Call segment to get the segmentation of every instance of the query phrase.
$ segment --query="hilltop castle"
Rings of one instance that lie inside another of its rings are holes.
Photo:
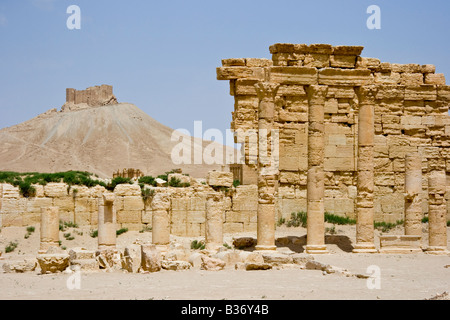
[[[113,87],[109,85],[102,85],[98,86],[90,87],[85,90],[78,90],[71,88],[66,88],[66,102],[62,107],[61,111],[68,111],[76,109],[82,109],[88,107],[109,105],[118,103],[117,99],[113,93]]]

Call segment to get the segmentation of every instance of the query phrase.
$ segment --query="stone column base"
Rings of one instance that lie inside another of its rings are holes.
[[[429,254],[440,255],[450,255],[450,251],[448,251],[447,247],[443,246],[431,246],[425,249],[425,253]]]
[[[273,246],[267,245],[256,245],[255,248],[255,250],[259,251],[276,250],[277,247],[274,244]]]
[[[309,254],[327,254],[330,252],[326,249],[328,248],[324,245],[307,245],[305,249],[305,252]]]
[[[373,243],[357,243],[354,248],[352,252],[355,253],[377,253],[378,251]]]

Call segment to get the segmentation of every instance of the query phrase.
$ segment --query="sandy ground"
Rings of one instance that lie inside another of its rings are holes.
[[[344,268],[354,274],[373,275],[370,266],[379,267],[379,283],[372,278],[345,277],[341,274],[327,274],[317,270],[283,269],[279,268],[265,271],[250,271],[236,270],[231,266],[221,271],[209,271],[194,269],[183,271],[163,271],[147,274],[135,274],[116,272],[81,273],[79,289],[70,289],[73,275],[63,273],[59,274],[41,275],[38,270],[31,273],[4,273],[0,268],[0,299],[41,300],[49,299],[80,300],[100,299],[105,300],[121,299],[190,300],[248,300],[355,299],[369,300],[384,299],[388,300],[405,299],[411,300],[428,299],[444,294],[440,299],[450,299],[444,292],[450,292],[450,256],[436,256],[423,253],[398,255],[384,254],[350,254],[354,240],[355,226],[336,226],[336,235],[327,235],[326,240],[330,255],[314,255],[315,260],[335,267]],[[35,225],[36,230],[25,240],[26,229],[14,227],[2,228],[0,234],[0,250],[4,251],[5,246],[11,241],[18,241],[18,247],[11,253],[3,253],[0,265],[16,260],[35,257],[39,246],[39,226]],[[97,248],[97,240],[89,235],[89,228],[70,228],[61,233],[62,245],[68,249],[75,247],[83,247],[93,250]],[[277,228],[276,237],[300,238],[295,246],[284,247],[279,244],[278,250],[282,252],[303,252],[306,231],[304,228],[288,228],[284,226]],[[122,249],[137,239],[144,241],[151,241],[151,232],[130,231],[119,236],[117,240],[118,249]],[[193,238],[172,237],[172,241],[188,247]],[[403,234],[403,227],[398,227],[389,234]],[[64,238],[63,233],[70,233],[76,239],[69,241]],[[224,243],[232,244],[232,235],[225,235]],[[427,225],[424,223],[424,246],[427,240]],[[252,236],[256,238],[256,234],[248,233],[233,236]],[[376,230],[376,244],[378,244],[380,232]],[[450,227],[448,230],[450,240]]]

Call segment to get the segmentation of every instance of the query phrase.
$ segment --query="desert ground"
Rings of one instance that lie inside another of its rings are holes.
[[[72,274],[67,273],[49,274],[40,274],[39,266],[35,271],[24,273],[4,273],[2,265],[27,258],[34,259],[40,246],[39,225],[35,225],[35,230],[25,239],[26,227],[3,227],[0,233],[0,249],[3,253],[0,259],[0,300],[135,300],[301,300],[305,299],[312,300],[398,300],[420,300],[429,299],[449,300],[450,284],[450,255],[437,256],[424,253],[412,254],[355,254],[350,252],[355,241],[355,227],[347,225],[336,225],[334,234],[327,234],[326,239],[327,246],[330,253],[326,255],[314,255],[314,260],[346,271],[354,276],[346,276],[341,273],[328,273],[318,270],[311,270],[292,267],[275,267],[270,270],[247,271],[237,270],[231,265],[220,271],[209,271],[193,268],[182,271],[163,270],[153,273],[128,273],[119,271],[111,272],[81,273],[79,288],[69,288],[68,283]],[[276,229],[277,250],[286,253],[302,252],[305,244],[306,229],[302,227],[291,227],[281,226]],[[60,231],[61,246],[67,250],[77,247],[83,247],[89,250],[97,250],[97,239],[90,237],[90,227],[79,227]],[[118,236],[117,247],[122,250],[137,239],[144,241],[151,241],[151,232],[129,231]],[[201,238],[184,238],[171,236],[171,245],[177,244],[189,249],[192,240]],[[226,234],[223,242],[232,245],[233,238],[248,236],[256,238],[256,232],[243,234]],[[373,278],[367,276],[373,275],[369,266],[379,266],[379,287],[374,286]],[[13,240],[19,244],[13,252],[5,253],[4,249]],[[403,234],[403,226],[389,230],[387,234]],[[427,224],[423,224],[423,246],[427,245]],[[383,231],[375,230],[375,243],[379,246],[379,236]],[[71,233],[73,240],[66,240],[64,233]],[[286,244],[283,240],[287,238],[293,240]],[[450,228],[447,228],[448,234],[450,240]]]

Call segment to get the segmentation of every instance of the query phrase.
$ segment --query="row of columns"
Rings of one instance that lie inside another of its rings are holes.
[[[357,89],[359,102],[358,125],[358,146],[357,157],[356,242],[353,253],[377,253],[374,241],[374,116],[377,90],[375,86],[364,86]],[[324,150],[325,146],[324,117],[324,108],[328,86],[312,85],[307,88],[308,98],[308,162],[307,185],[307,253],[326,253],[324,219]],[[266,151],[261,154],[262,148],[266,148],[270,137],[267,133],[277,131],[274,124],[275,96],[279,85],[268,82],[259,82],[255,86],[259,98],[258,119],[259,134],[258,171],[257,250],[275,250],[275,204],[279,170],[272,168],[269,174]],[[429,164],[429,251],[446,251],[447,243],[445,192],[445,165]],[[405,182],[405,235],[421,235],[422,208],[419,195],[422,189],[421,179],[422,163],[419,154],[407,155],[405,162],[406,173]]]
[[[114,194],[110,193],[106,193],[98,199],[98,250],[116,249],[116,233],[117,227],[116,218],[116,214],[114,206]],[[207,195],[206,208],[206,248],[213,250],[223,246],[223,227],[224,195],[220,192],[212,192]],[[154,197],[152,203],[152,243],[158,246],[167,246],[170,242],[170,219],[169,215],[170,207],[170,195],[162,193],[157,193]],[[40,246],[39,253],[45,253],[51,247],[59,247],[59,207],[41,207],[40,242]]]

